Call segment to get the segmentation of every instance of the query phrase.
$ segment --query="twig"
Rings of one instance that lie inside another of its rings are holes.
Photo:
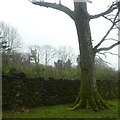
[[[104,54],[108,53],[107,54],[115,55],[119,57],[120,57],[120,55],[114,53],[108,52],[104,52]]]
[[[105,16],[103,16],[103,17],[113,23],[112,19],[114,18],[109,18]]]
[[[100,18],[98,17],[104,16],[112,12],[116,9],[118,9],[117,3],[115,3],[111,5],[108,9],[107,11],[106,9],[106,11],[96,15],[92,15],[91,14],[90,19]]]
[[[103,60],[99,55],[96,55],[99,59],[106,63],[110,65],[112,65],[112,64],[108,62]]]
[[[117,23],[115,22],[117,17],[118,17],[119,11],[118,11],[113,21],[113,24],[112,25],[105,35],[99,43],[94,47],[95,51],[96,51],[99,46],[104,42],[106,38],[109,34],[115,25]]]
[[[105,54],[105,53],[98,52],[98,54],[104,55],[106,59],[107,57]]]
[[[109,39],[104,39],[106,40],[117,41],[118,43],[119,40],[112,38],[107,38]]]

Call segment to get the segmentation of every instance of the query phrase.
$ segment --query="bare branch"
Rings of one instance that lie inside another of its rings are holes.
[[[109,38],[104,40],[116,41],[118,42],[119,40],[113,38]]]
[[[65,13],[69,16],[74,20],[74,12],[67,7],[62,5],[62,4],[53,3],[47,2],[40,1],[42,2],[34,1],[29,1],[36,5],[43,6],[43,7],[47,7],[48,8],[49,7],[54,9],[59,10]]]
[[[112,64],[108,62],[103,60],[99,55],[96,55],[99,59],[106,63],[110,65],[112,65]]]
[[[112,55],[116,55],[116,56],[120,57],[120,55],[114,53],[108,52],[104,52],[104,54],[108,54],[107,53]]]
[[[115,22],[116,25],[119,21],[120,23],[120,19],[119,19]]]
[[[112,18],[109,18],[105,16],[103,16],[103,17],[113,23]]]
[[[107,17],[115,17],[115,14],[109,14],[107,15],[105,16]]]
[[[98,54],[104,55],[106,59],[107,57],[105,54],[105,53],[98,52]]]
[[[109,47],[100,48],[95,51],[96,53],[100,51],[107,51],[120,44],[120,41],[118,41],[118,42],[114,44]]]
[[[119,27],[117,25],[118,22],[120,22],[119,18],[118,20],[116,19],[118,21],[114,21],[114,18],[109,18],[110,14],[108,17],[108,15],[106,16],[102,16],[107,20],[109,20],[112,24],[115,23],[115,27],[112,29],[119,29]],[[112,14],[111,16],[113,16]],[[115,15],[114,14],[114,16],[115,16]]]
[[[94,48],[95,49],[97,49],[101,44],[102,43],[106,40],[105,39],[113,28],[114,27],[114,23],[110,28],[102,39]]]
[[[106,15],[112,12],[116,9],[118,9],[118,5],[117,7],[118,3],[115,3],[111,5],[108,9],[107,11],[106,9],[106,11],[96,15],[92,15],[91,14],[90,19],[93,19],[101,17]]]
[[[100,42],[94,47],[95,52],[99,46],[104,42],[106,38],[109,34],[116,24],[116,18],[118,17],[119,11],[118,11],[112,23],[114,23],[112,25],[107,32]]]

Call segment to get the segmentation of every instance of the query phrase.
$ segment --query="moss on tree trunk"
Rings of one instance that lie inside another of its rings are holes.
[[[73,110],[81,108],[85,108],[87,104],[88,105],[95,111],[97,111],[99,109],[104,109],[108,108],[108,105],[107,105],[99,94],[96,87],[96,83],[95,68],[95,53],[92,44],[91,34],[90,30],[89,21],[89,16],[87,12],[87,10],[86,3],[75,2],[74,4],[75,8],[74,14],[75,16],[75,22],[78,35],[79,46],[80,52],[80,58],[81,76],[81,81],[80,92],[78,97],[72,108]]]

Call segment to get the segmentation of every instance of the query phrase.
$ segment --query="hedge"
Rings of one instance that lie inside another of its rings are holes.
[[[63,79],[57,80],[51,77],[50,76],[49,80],[45,80],[43,77],[37,78],[32,79],[34,78],[21,77],[23,78],[17,77],[15,79],[15,77],[3,75],[2,84],[2,90],[3,88],[2,95],[2,103],[3,111],[5,110],[12,109],[16,109],[22,107],[27,107],[31,108],[40,106],[49,105],[61,104],[72,103],[74,102],[77,96],[80,89],[80,80],[69,80]],[[103,98],[108,99],[117,98],[118,94],[118,82],[116,81],[103,81],[97,80],[98,91],[99,91]]]

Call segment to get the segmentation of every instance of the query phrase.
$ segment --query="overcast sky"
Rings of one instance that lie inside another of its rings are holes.
[[[21,36],[24,50],[29,46],[32,45],[36,45],[36,44],[41,46],[44,45],[50,45],[57,48],[57,47],[62,46],[72,47],[76,53],[77,54],[79,54],[78,40],[75,25],[73,20],[68,16],[64,13],[50,8],[46,8],[34,5],[27,0],[0,0],[0,21],[5,21],[5,23],[8,23],[16,28]],[[111,24],[106,20],[102,18],[94,20],[93,19],[90,23],[91,30],[93,42],[93,45],[97,44],[105,34],[105,33],[109,28]],[[92,4],[88,2],[88,12],[91,14],[96,14],[106,10],[108,7],[113,1],[114,0],[92,0]],[[118,60],[117,56],[108,55],[108,54],[107,58],[104,58],[104,60],[109,62],[113,65],[111,67],[117,68],[118,64]],[[74,9],[73,4],[73,0],[61,0],[62,4],[67,6],[73,10]],[[113,31],[110,36],[110,37],[115,38],[117,38],[117,31]],[[114,53],[118,54],[118,50],[116,46],[115,48],[110,51]],[[58,3],[59,0],[43,0],[46,1],[54,2]],[[112,42],[107,42],[102,46],[108,46]]]

